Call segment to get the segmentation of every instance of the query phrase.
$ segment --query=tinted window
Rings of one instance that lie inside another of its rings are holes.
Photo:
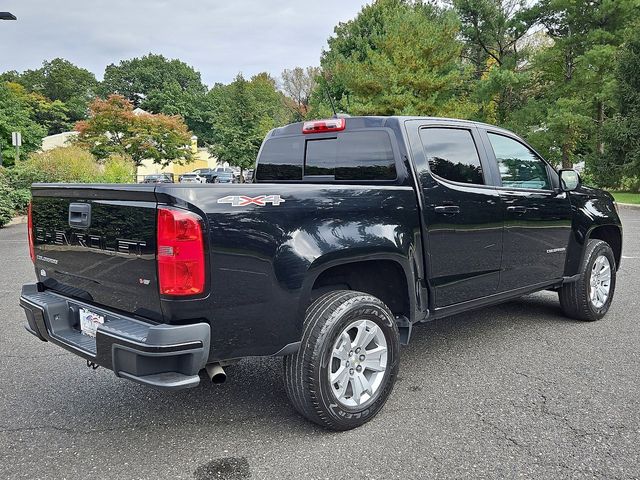
[[[467,130],[447,128],[427,128],[419,130],[431,172],[447,180],[464,183],[479,184],[484,184],[482,168],[476,147],[471,132]]]
[[[347,132],[335,138],[313,139],[308,139],[306,148],[305,171],[305,176],[322,175],[332,175],[337,180],[394,180],[396,176],[395,159],[389,135],[384,131],[364,131],[360,132]]]
[[[301,136],[292,137],[272,138],[266,141],[262,148],[260,155],[256,172],[257,179],[261,181],[286,180],[302,180],[302,169],[304,140]]]
[[[541,189],[550,190],[551,187],[545,162],[541,159],[530,149],[521,143],[513,139],[497,134],[487,133],[497,160],[503,186],[513,188]]]
[[[338,142],[337,138],[328,138],[324,139],[307,139],[304,175],[329,175],[334,176],[335,170]]]
[[[396,172],[395,159],[389,135],[384,131],[363,131],[345,134],[340,138],[338,155],[336,161],[336,169],[335,174],[336,180],[394,180],[397,176]]]

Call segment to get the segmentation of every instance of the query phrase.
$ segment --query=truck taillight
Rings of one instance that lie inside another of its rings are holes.
[[[29,202],[28,207],[28,238],[30,254],[31,259],[34,264],[35,262],[35,257],[34,242],[33,229],[32,206],[32,202]]]
[[[205,281],[204,248],[201,218],[196,214],[183,210],[164,208],[159,208],[157,226],[157,256],[160,293],[164,295],[184,296],[200,294],[204,291]]]
[[[345,129],[346,125],[346,120],[343,118],[337,118],[335,119],[331,119],[319,120],[304,122],[303,127],[302,134],[330,132],[341,131]]]

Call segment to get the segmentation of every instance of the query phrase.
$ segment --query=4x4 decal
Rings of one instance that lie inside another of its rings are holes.
[[[261,195],[256,197],[240,196],[228,196],[218,199],[217,203],[224,204],[229,204],[234,207],[241,207],[251,205],[264,206],[269,203],[275,206],[277,206],[286,201],[279,195]]]

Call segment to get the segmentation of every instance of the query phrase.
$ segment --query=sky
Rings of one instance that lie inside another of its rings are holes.
[[[337,23],[353,19],[367,1],[361,0],[142,0],[0,0],[0,11],[8,11],[18,17],[18,21],[0,21],[0,72],[38,68],[44,60],[61,57],[91,71],[101,80],[106,65],[152,52],[184,61],[201,73],[203,81],[210,86],[217,82],[229,83],[239,71],[247,77],[265,70],[277,78],[283,69],[299,66],[319,65],[320,54]]]

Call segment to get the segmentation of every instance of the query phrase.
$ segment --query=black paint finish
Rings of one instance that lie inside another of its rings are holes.
[[[129,196],[120,186],[107,189],[103,187],[76,186],[75,190],[65,187],[34,187],[32,206],[36,260],[35,264],[38,280],[51,289],[102,305],[158,322],[162,320],[156,270],[156,205],[153,187],[141,186]],[[91,206],[90,226],[81,228],[69,226],[69,206],[84,204]]]
[[[33,206],[38,278],[44,287],[103,306],[130,313],[149,321],[181,324],[204,322],[211,324],[211,361],[255,355],[271,355],[300,340],[304,312],[312,297],[314,284],[322,273],[339,266],[340,274],[366,261],[368,276],[391,275],[395,271],[403,273],[408,307],[401,314],[415,322],[499,301],[519,294],[562,284],[563,278],[577,273],[585,241],[592,235],[619,235],[621,226],[610,194],[583,186],[572,192],[560,192],[552,175],[555,190],[537,191],[502,188],[498,168],[486,141],[486,129],[513,137],[513,133],[476,123],[442,119],[391,117],[347,118],[347,130],[383,129],[391,134],[397,174],[396,181],[285,181],[277,183],[230,184],[86,185],[35,185]],[[155,258],[156,209],[163,204],[188,209],[202,216],[206,249],[207,275],[205,292],[197,298],[180,299],[159,296]],[[482,166],[484,186],[449,182],[431,174],[419,131],[431,126],[465,129],[472,133]],[[69,227],[69,204],[87,203],[91,205],[91,226],[84,228]],[[301,123],[274,130],[268,138],[288,138],[301,142]],[[279,195],[281,202],[259,200]],[[238,202],[228,197],[243,197]]]
[[[204,301],[182,300],[162,300],[164,316],[173,323],[203,315],[212,323],[212,353],[220,359],[240,356],[275,353],[285,345],[299,340],[304,314],[314,282],[321,272],[332,266],[365,260],[390,260],[398,263],[412,286],[422,274],[418,266],[422,265],[419,216],[414,190],[407,186],[369,186],[254,184],[240,186],[236,185],[198,186],[168,185],[159,186],[157,192],[159,201],[193,208],[207,218],[211,293]],[[240,193],[245,196],[279,195],[286,201],[278,205],[234,207],[217,202],[223,197]],[[415,291],[411,297],[415,305]]]

